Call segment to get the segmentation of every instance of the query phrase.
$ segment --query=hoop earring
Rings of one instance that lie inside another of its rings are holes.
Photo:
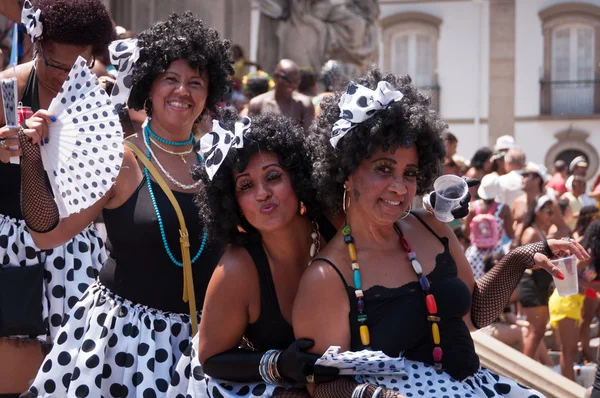
[[[300,215],[305,215],[307,211],[307,209],[305,205],[301,200],[300,203],[300,210],[299,208]]]
[[[402,220],[406,218],[407,218],[410,213],[412,209],[412,202],[411,204],[410,202],[409,207],[407,211],[405,211],[405,215],[398,220]]]
[[[343,195],[343,210],[346,215],[347,213],[347,211],[350,207],[350,197],[348,197],[349,200],[347,201],[347,191],[345,188]],[[348,203],[348,204],[345,203],[349,202]]]

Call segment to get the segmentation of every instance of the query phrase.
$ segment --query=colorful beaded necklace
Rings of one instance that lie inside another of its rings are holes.
[[[434,296],[430,290],[430,284],[428,278],[423,274],[423,270],[416,258],[416,253],[412,251],[410,244],[407,242],[397,224],[394,224],[394,230],[398,233],[400,244],[407,253],[407,256],[412,265],[413,269],[417,275],[420,286],[425,296],[425,300],[428,313],[427,319],[431,326],[432,338],[434,346],[433,353],[434,368],[437,370],[442,370],[442,362],[443,353],[440,343],[440,335],[438,323],[440,322],[440,318],[437,314],[437,305]],[[361,342],[369,350],[370,340],[370,334],[367,324],[367,316],[365,313],[364,295],[362,289],[362,284],[360,271],[360,267],[357,261],[357,253],[354,244],[354,239],[351,234],[352,230],[349,224],[346,223],[342,228],[342,234],[347,245],[349,255],[352,265],[355,293],[357,300],[358,321],[360,325],[359,329]]]
[[[155,197],[152,187],[150,175],[148,169],[144,168],[145,177],[152,202],[159,225],[163,245],[168,256],[173,263],[179,267],[183,267],[183,263],[176,260],[168,245],[162,219]],[[196,142],[191,132],[190,135],[190,139],[182,142],[169,141],[165,140],[154,133],[150,128],[148,122],[144,131],[144,140],[149,145],[150,141],[149,137],[151,134],[154,138],[158,137],[159,141],[165,144],[177,146],[181,146],[192,143],[193,143],[195,147]],[[206,245],[207,237],[207,232],[204,230],[201,245],[197,253],[191,261],[192,264],[196,262],[201,255]],[[149,148],[147,151],[147,157],[150,161],[152,156]],[[198,155],[198,159],[201,165],[203,163],[203,159],[199,153]]]

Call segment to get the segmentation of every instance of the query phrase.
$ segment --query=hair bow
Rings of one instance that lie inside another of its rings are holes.
[[[42,14],[40,9],[34,10],[32,5],[29,0],[25,0],[22,11],[21,16],[21,22],[26,28],[31,38],[32,42],[34,42],[42,36],[43,30],[42,18]]]
[[[335,149],[339,140],[358,124],[363,122],[371,117],[378,111],[386,108],[392,104],[399,101],[404,97],[403,93],[394,89],[387,81],[380,81],[374,91],[362,85],[352,82],[348,86],[346,92],[341,96],[339,104],[340,112],[340,119],[333,125],[330,142]]]
[[[219,121],[213,120],[213,130],[201,138],[200,145],[200,149],[205,159],[205,167],[210,180],[212,180],[214,176],[229,152],[230,148],[243,148],[244,133],[251,127],[251,121],[249,117],[244,117],[237,122],[236,121],[233,133],[222,126]]]
[[[113,41],[109,46],[111,63],[117,67],[117,77],[111,93],[111,97],[117,111],[126,104],[133,85],[132,76],[132,72],[134,64],[139,58],[140,52],[137,39],[124,39]]]

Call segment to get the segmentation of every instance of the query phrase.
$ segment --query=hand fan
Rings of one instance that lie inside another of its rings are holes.
[[[2,97],[6,126],[11,128],[15,128],[19,127],[17,109],[17,99],[18,95],[17,88],[17,79],[13,77],[8,79],[1,79],[1,85]],[[10,163],[19,164],[19,157],[10,157]]]
[[[86,60],[79,56],[72,68],[57,96],[52,101],[48,110],[57,120],[49,124],[49,142],[40,147],[43,163],[51,184],[61,217],[82,211],[95,203],[108,191],[115,181],[121,167],[123,156],[123,135],[117,114],[108,95],[97,78],[88,68]]]
[[[338,368],[340,375],[406,375],[404,368],[404,357],[395,358],[389,357],[381,351],[376,351],[364,350],[356,352],[348,351],[339,354],[340,346],[332,346],[316,361],[315,365],[320,365]]]

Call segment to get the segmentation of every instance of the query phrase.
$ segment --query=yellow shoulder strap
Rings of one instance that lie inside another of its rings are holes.
[[[193,278],[190,249],[189,235],[181,209],[169,186],[152,163],[147,158],[137,146],[127,139],[124,144],[131,149],[136,156],[148,170],[162,189],[170,201],[174,208],[180,224],[180,242],[182,255],[183,273],[183,301],[189,303],[190,315],[192,326],[192,335],[196,334],[198,330],[198,320],[196,306]]]

